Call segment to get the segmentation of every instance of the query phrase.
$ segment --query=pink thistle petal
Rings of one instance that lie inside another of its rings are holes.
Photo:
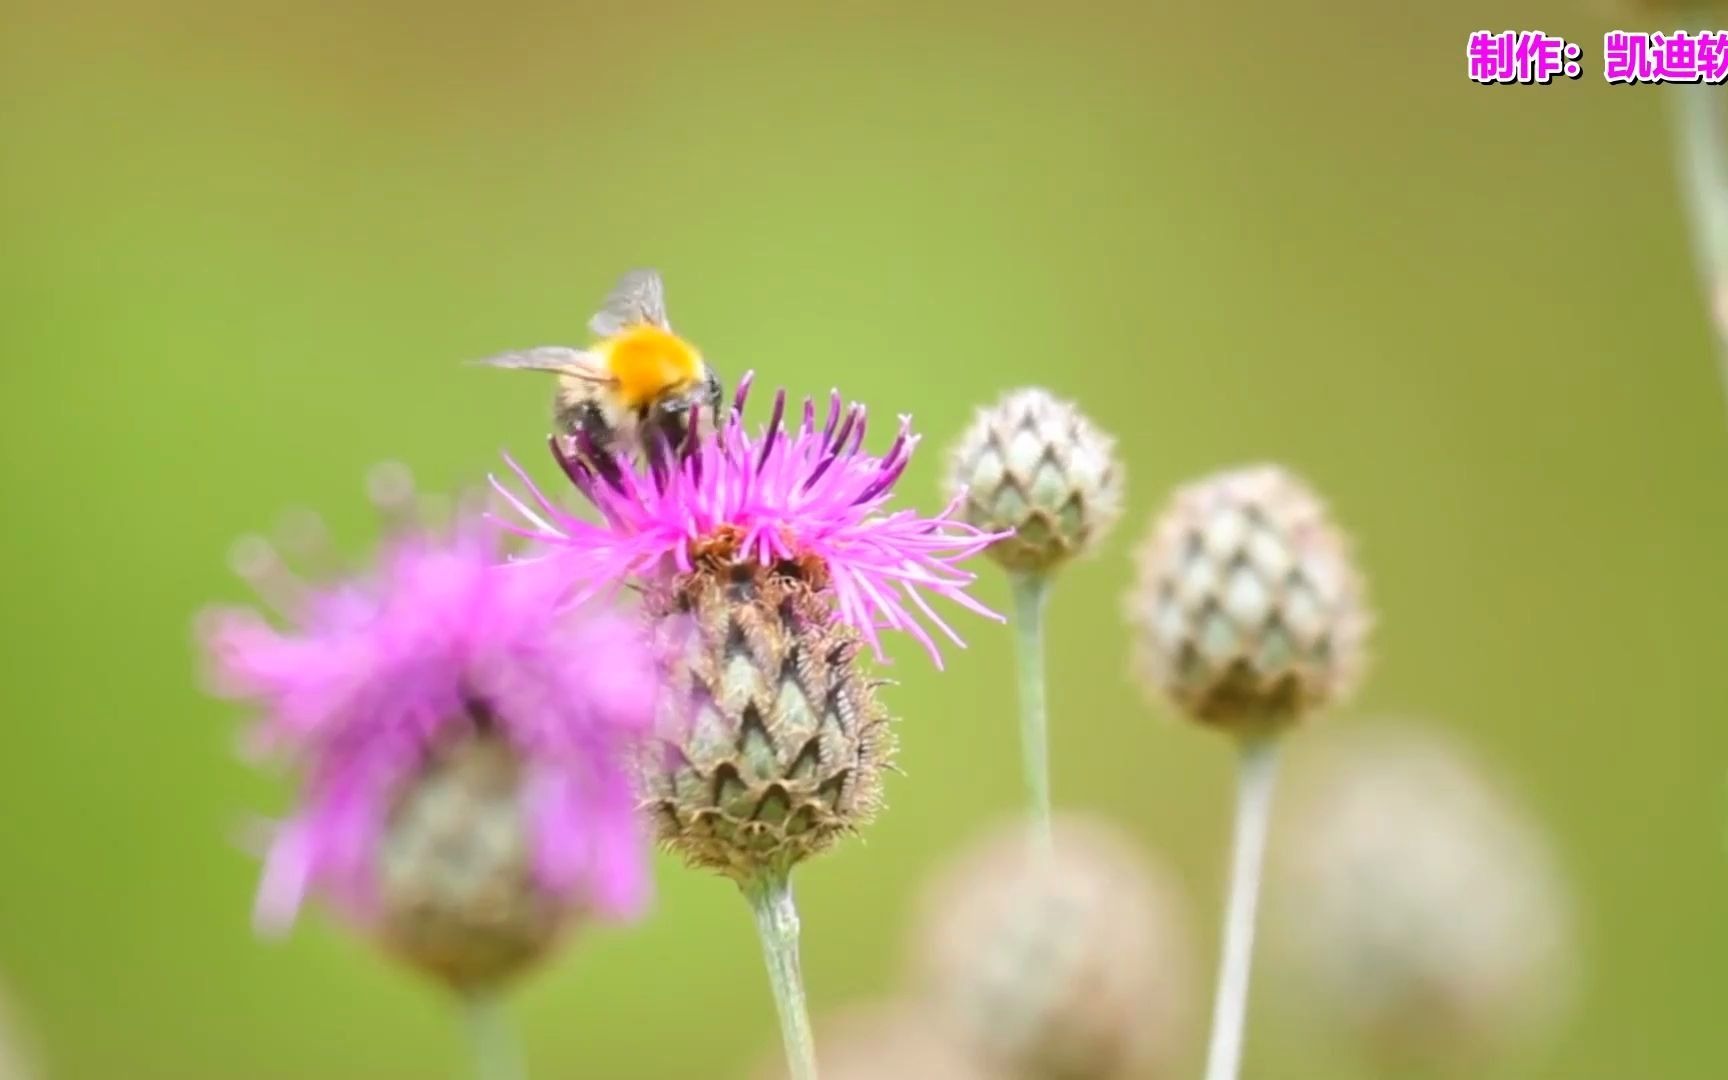
[[[647,890],[647,851],[628,793],[627,758],[652,727],[656,688],[652,658],[636,620],[597,611],[578,600],[618,590],[629,573],[658,550],[561,512],[517,469],[530,497],[506,500],[531,523],[523,532],[560,541],[557,558],[504,562],[499,526],[463,518],[444,537],[413,530],[388,541],[370,575],[297,596],[291,626],[279,629],[251,610],[219,608],[198,617],[212,692],[253,706],[261,717],[252,738],[259,746],[290,755],[305,771],[299,807],[270,844],[254,914],[261,931],[285,931],[308,896],[316,892],[355,919],[372,915],[379,849],[390,805],[437,747],[484,719],[524,762],[529,778],[562,777],[557,797],[525,792],[539,870],[558,893],[612,918],[641,910]],[[573,555],[562,546],[573,534],[604,542]],[[594,575],[572,579],[572,568]]]
[[[254,906],[254,923],[260,933],[274,935],[285,933],[292,924],[308,890],[313,870],[313,842],[305,823],[296,821],[283,826],[271,844],[266,859],[264,873]]]
[[[730,533],[735,560],[768,566],[777,560],[814,557],[826,567],[837,615],[858,630],[880,659],[879,629],[899,630],[919,641],[939,668],[941,655],[927,627],[960,646],[960,635],[932,609],[930,596],[941,596],[972,612],[1001,621],[1002,617],[966,594],[974,578],[958,566],[1000,538],[957,521],[958,499],[933,518],[908,510],[882,512],[921,441],[904,415],[886,456],[863,453],[868,411],[831,394],[821,429],[816,428],[817,404],[809,399],[793,410],[784,392],[776,393],[769,423],[752,431],[742,417],[753,375],[746,375],[736,392],[730,413],[704,438],[690,440],[682,454],[645,469],[620,456],[592,469],[616,480],[575,484],[605,522],[598,526],[556,509],[514,461],[509,463],[533,505],[509,497],[535,538],[550,543],[572,580],[614,582],[654,573],[666,565],[689,573],[697,547]]]

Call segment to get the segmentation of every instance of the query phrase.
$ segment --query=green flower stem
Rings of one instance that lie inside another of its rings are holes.
[[[1230,879],[1206,1080],[1236,1080],[1239,1072],[1246,1021],[1257,904],[1276,772],[1277,750],[1276,735],[1243,740],[1239,753],[1238,786]]]
[[[1034,825],[1044,842],[1049,844],[1052,809],[1049,763],[1044,642],[1044,611],[1049,589],[1049,578],[1039,573],[1011,574],[1017,659],[1023,767]]]
[[[1674,114],[1680,178],[1687,210],[1693,249],[1704,290],[1710,324],[1717,346],[1721,376],[1728,387],[1728,276],[1728,144],[1728,129],[1724,128],[1723,87],[1701,84],[1666,87]]]
[[[809,1020],[798,950],[799,922],[788,875],[785,871],[764,871],[745,886],[745,893],[755,917],[781,1028],[785,1053],[792,1080],[817,1080],[817,1069],[814,1041]]]
[[[494,993],[474,993],[463,1000],[464,1022],[472,1051],[473,1074],[477,1080],[525,1080],[526,1074],[519,1045],[511,1029],[502,997]]]

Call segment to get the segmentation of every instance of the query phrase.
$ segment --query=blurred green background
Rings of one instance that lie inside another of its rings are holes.
[[[236,761],[237,713],[197,693],[188,621],[202,603],[243,595],[224,569],[226,545],[294,504],[319,507],[355,551],[369,540],[362,470],[400,457],[432,488],[479,480],[505,447],[538,461],[548,386],[458,364],[503,348],[572,339],[619,270],[644,263],[666,271],[675,318],[724,370],[815,393],[837,384],[882,415],[913,411],[928,438],[905,495],[932,507],[942,448],[980,403],[1025,382],[1073,395],[1120,439],[1131,481],[1131,515],[1098,558],[1069,572],[1053,603],[1054,770],[1059,802],[1112,815],[1169,858],[1186,880],[1210,958],[1228,820],[1227,747],[1148,708],[1128,679],[1118,605],[1133,540],[1173,484],[1218,466],[1275,457],[1313,478],[1359,541],[1380,616],[1375,674],[1353,713],[1427,716],[1464,733],[1552,826],[1581,898],[1590,987],[1541,1076],[1711,1078],[1728,1073],[1719,1004],[1728,942],[1728,731],[1722,657],[1728,427],[1672,183],[1662,91],[1581,81],[1536,88],[1474,86],[1464,76],[1466,33],[1503,24],[1567,34],[1596,56],[1607,21],[1587,3],[1503,5],[1065,4],[733,5],[435,4],[7,3],[0,7],[0,433],[4,490],[0,791],[0,979],[58,1078],[448,1076],[458,1045],[439,998],[315,915],[284,944],[259,943],[247,923],[257,867],[233,839],[248,814],[282,807],[287,785]],[[897,670],[904,771],[876,828],[801,874],[808,975],[818,1011],[876,995],[895,984],[914,887],[944,855],[1020,800],[1007,633],[977,620],[943,676],[903,643]],[[662,863],[658,914],[641,929],[594,934],[524,989],[518,1009],[540,1076],[740,1076],[775,1045],[771,1009],[745,910],[727,885]],[[1254,1078],[1351,1076],[1269,985],[1258,998],[1246,1070]]]

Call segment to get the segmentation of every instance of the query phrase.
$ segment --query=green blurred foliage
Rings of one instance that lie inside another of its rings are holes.
[[[1450,724],[1514,777],[1554,831],[1584,905],[1590,990],[1548,1064],[1523,1076],[1713,1078],[1728,1069],[1718,1018],[1724,947],[1724,693],[1720,663],[1728,505],[1725,415],[1672,187],[1660,92],[1591,82],[1485,89],[1464,78],[1465,34],[1507,18],[1490,5],[1144,5],[655,6],[387,4],[13,3],[0,10],[0,473],[7,504],[0,702],[0,976],[60,1078],[448,1076],[456,1043],[441,1000],[317,917],[282,944],[259,943],[247,923],[256,866],[234,839],[249,815],[281,808],[288,785],[235,759],[236,714],[197,693],[188,623],[201,604],[242,595],[223,567],[227,543],[294,504],[317,506],[356,552],[369,538],[359,479],[370,462],[400,457],[434,488],[478,481],[505,447],[538,461],[547,386],[458,364],[505,347],[571,339],[618,270],[647,263],[667,272],[675,318],[725,370],[815,393],[837,384],[884,416],[913,411],[928,439],[904,495],[933,507],[941,450],[979,402],[1031,381],[1074,396],[1120,438],[1132,485],[1130,518],[1097,559],[1068,572],[1051,606],[1055,781],[1059,803],[1113,815],[1186,878],[1210,953],[1227,826],[1227,747],[1149,708],[1127,678],[1118,603],[1133,539],[1173,483],[1219,466],[1275,457],[1310,476],[1359,540],[1380,615],[1375,676],[1351,718],[1396,712]],[[818,1010],[887,991],[897,978],[909,900],[935,862],[1019,800],[1007,633],[977,620],[943,675],[903,645],[895,670],[905,769],[876,828],[801,874],[807,969]],[[745,911],[728,886],[663,863],[658,915],[637,931],[596,933],[522,993],[519,1012],[541,1076],[737,1076],[773,1047],[771,1010]],[[1351,1075],[1271,985],[1258,997],[1247,1071],[1262,1079]],[[1605,25],[1588,6],[1531,5],[1519,24],[1597,42]]]

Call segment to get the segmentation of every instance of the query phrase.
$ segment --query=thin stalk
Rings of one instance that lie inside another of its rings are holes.
[[[799,922],[788,875],[781,871],[762,873],[745,887],[745,893],[754,914],[781,1028],[785,1053],[792,1080],[817,1080],[817,1064],[798,951]]]
[[[1013,596],[1023,769],[1029,798],[1031,816],[1038,835],[1046,845],[1050,840],[1052,806],[1049,764],[1045,660],[1043,626],[1049,579],[1040,573],[1016,573],[1011,576]]]
[[[1717,347],[1720,375],[1728,389],[1728,131],[1725,127],[1721,95],[1726,92],[1722,86],[1699,84],[1667,87],[1674,118],[1679,171],[1698,274],[1702,281],[1709,322]]]
[[[464,1022],[472,1052],[473,1074],[477,1080],[525,1080],[526,1074],[519,1045],[510,1025],[502,997],[491,993],[476,993],[465,998],[463,1006]]]
[[[1276,736],[1245,740],[1240,747],[1232,860],[1206,1080],[1235,1080],[1239,1074],[1246,1020],[1257,905],[1276,771]]]

